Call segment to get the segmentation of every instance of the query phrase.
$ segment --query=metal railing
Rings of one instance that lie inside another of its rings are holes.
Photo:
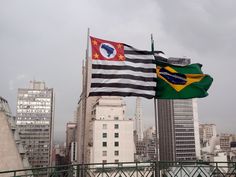
[[[95,164],[80,164],[59,166],[42,168],[37,168],[17,170],[5,171],[0,171],[0,177],[236,177],[236,162],[150,162],[146,163],[140,162],[133,162],[129,163],[117,163]]]

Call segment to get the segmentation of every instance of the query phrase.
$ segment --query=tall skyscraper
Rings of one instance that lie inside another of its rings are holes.
[[[51,165],[51,156],[53,133],[53,126],[54,104],[54,99],[53,88],[46,88],[45,82],[35,81],[30,81],[30,88],[19,88],[17,97],[16,124],[19,129],[20,133],[20,138],[22,139],[23,145],[26,149],[28,158],[30,163],[32,167],[45,167]]]
[[[187,160],[191,161],[200,158],[200,148],[199,129],[196,100],[188,99],[190,100],[158,100],[158,113],[159,131],[160,161],[180,161]]]
[[[137,136],[138,141],[142,141],[143,139],[143,130],[142,115],[141,103],[141,99],[142,98],[138,97],[136,99],[136,103],[135,118],[135,128]]]

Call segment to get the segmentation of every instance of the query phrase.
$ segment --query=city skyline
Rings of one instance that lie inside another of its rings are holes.
[[[230,71],[234,69],[235,62],[233,58],[236,34],[234,32],[236,28],[236,13],[233,8],[236,2],[232,1],[222,2],[218,0],[213,2],[201,0],[197,2],[191,1],[186,2],[182,1],[178,2],[156,1],[152,0],[147,2],[143,1],[138,2],[134,1],[105,2],[87,1],[76,2],[52,1],[17,1],[11,2],[4,0],[0,2],[0,23],[1,27],[0,38],[0,55],[2,66],[0,74],[1,86],[0,95],[8,100],[13,114],[16,114],[17,89],[27,87],[29,80],[36,80],[45,81],[50,88],[54,88],[56,98],[55,131],[55,138],[65,136],[66,123],[73,120],[77,104],[81,91],[82,61],[85,57],[87,28],[90,27],[91,35],[105,39],[124,42],[140,49],[150,49],[150,34],[153,33],[155,41],[155,49],[164,51],[167,56],[180,57],[185,56],[191,58],[192,62],[198,62],[203,64],[203,71],[211,75],[215,79],[209,91],[209,96],[198,101],[200,123],[213,123],[217,125],[217,132],[236,133],[234,127],[236,123],[234,107],[236,85],[231,80]],[[154,119],[153,100],[142,99],[143,111],[143,122],[147,125],[154,125]],[[125,98],[127,106],[128,117],[134,117],[135,111],[135,97]],[[117,13],[112,12],[116,6]]]

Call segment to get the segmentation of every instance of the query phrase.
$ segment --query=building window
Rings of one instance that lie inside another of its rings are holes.
[[[119,129],[119,124],[115,124],[114,127],[115,129]]]
[[[116,147],[120,146],[119,145],[119,142],[115,142],[114,145]]]
[[[114,120],[119,120],[119,118],[120,117],[116,116],[115,115]]]
[[[102,156],[107,156],[107,151],[102,151]]]
[[[102,146],[105,147],[107,147],[107,142],[102,142]]]
[[[119,163],[119,160],[117,159],[116,158],[115,163]]]
[[[102,160],[102,163],[107,163],[107,160]]]
[[[102,128],[105,129],[107,129],[107,124],[102,124]]]
[[[107,138],[107,133],[103,133],[102,136],[103,138]]]
[[[117,138],[119,137],[119,133],[114,133],[114,137]]]
[[[119,155],[119,151],[114,151],[114,155],[117,156]]]

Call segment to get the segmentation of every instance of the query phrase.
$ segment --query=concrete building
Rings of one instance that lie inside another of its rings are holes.
[[[156,137],[155,127],[153,126],[152,126],[148,128],[144,131],[144,139],[155,139]]]
[[[224,151],[230,151],[230,144],[232,140],[232,135],[230,134],[220,134],[220,148]]]
[[[158,100],[158,111],[159,137],[160,159],[162,161],[174,161],[195,160],[200,158],[200,148],[199,127],[197,111],[197,104],[195,99],[185,100]]]
[[[67,122],[66,131],[66,156],[69,162],[72,163],[77,161],[77,149],[76,134],[77,130],[76,127],[77,123],[73,122],[69,122],[68,124]]]
[[[207,141],[209,141],[212,137],[216,137],[217,136],[216,125],[214,124],[200,124],[199,127],[200,139],[200,143],[202,144]]]
[[[54,97],[52,88],[47,88],[44,82],[30,81],[30,88],[22,88],[18,89],[17,101],[16,118],[16,124],[19,129],[20,133],[20,137],[25,148],[27,152],[26,153],[29,159],[29,161],[32,167],[46,167],[51,165],[52,140],[53,138],[53,126],[54,104]]]
[[[215,148],[219,141],[219,138],[217,137],[216,126],[215,124],[200,124],[199,126],[200,138],[201,154],[201,158],[203,159],[207,159],[209,155],[214,153]]]
[[[7,101],[4,98],[0,97],[0,141],[0,168],[2,171],[6,170],[16,170],[26,168],[30,168],[27,157],[25,155],[25,151],[22,145],[21,141],[19,137],[19,133],[17,127],[16,127],[14,118],[11,113],[10,108]],[[24,174],[23,172],[22,175]]]
[[[98,99],[94,105],[92,111],[91,109],[92,119],[90,122],[89,130],[90,134],[88,145],[89,145],[89,157],[90,155],[89,163],[105,163],[130,162],[134,161],[134,150],[133,129],[134,131],[133,124],[133,120],[127,120],[125,117],[125,103],[121,97],[102,97]]]
[[[135,154],[135,161],[145,162],[146,161],[155,161],[156,159],[156,134],[155,129],[154,127],[150,127],[143,132],[144,136],[142,141],[139,141],[135,142],[136,153]]]

